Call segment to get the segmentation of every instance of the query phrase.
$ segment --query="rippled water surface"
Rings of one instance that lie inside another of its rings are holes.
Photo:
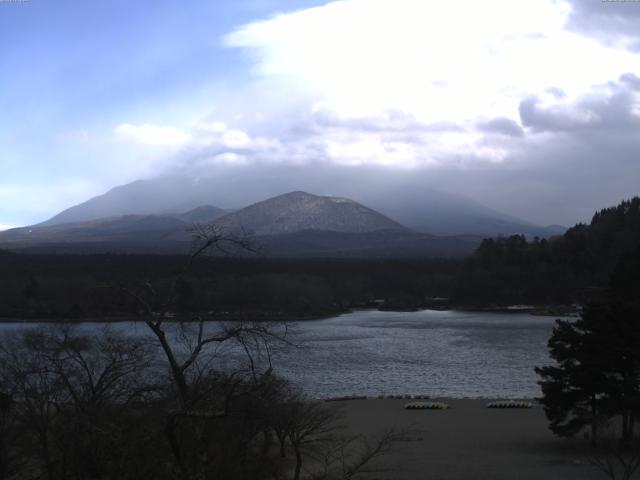
[[[533,367],[549,363],[547,344],[554,322],[554,318],[534,316],[522,313],[488,313],[429,310],[409,313],[399,312],[360,311],[325,320],[297,324],[298,337],[305,348],[278,356],[277,366],[284,375],[296,381],[311,395],[320,397],[336,395],[425,394],[433,396],[468,397],[535,397],[541,395]]]
[[[533,367],[550,363],[546,346],[555,318],[535,316],[523,313],[489,313],[451,311],[385,312],[365,310],[322,320],[293,323],[293,340],[299,347],[279,350],[274,354],[274,370],[297,383],[311,397],[354,395],[424,394],[432,396],[465,397],[538,397],[540,393]],[[116,328],[139,333],[146,333],[144,324],[120,323]],[[21,328],[15,324],[4,324],[3,330]],[[96,324],[85,324],[87,328],[98,328]]]

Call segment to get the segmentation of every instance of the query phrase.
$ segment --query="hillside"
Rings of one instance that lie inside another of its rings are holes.
[[[18,242],[30,244],[42,244],[96,242],[150,243],[159,242],[187,242],[191,239],[187,229],[194,223],[206,223],[214,221],[228,213],[226,210],[207,205],[178,214],[152,215],[127,215],[84,221],[59,224],[42,224],[30,227],[16,228],[0,233],[0,242]]]
[[[403,226],[379,213],[350,199],[314,195],[304,192],[296,191],[262,201],[220,218],[216,223],[227,230],[241,230],[251,235],[274,235],[289,234],[307,230],[314,230],[350,233],[362,233],[383,230],[404,230]]]
[[[229,213],[230,211],[209,205],[202,205],[179,215],[176,217],[188,224],[193,223],[205,223],[214,221]]]
[[[539,302],[556,303],[569,303],[580,300],[586,294],[607,284],[609,276],[622,257],[640,248],[640,198],[636,197],[596,212],[589,224],[577,224],[562,235],[548,239],[536,239],[530,242],[521,236],[501,237],[483,240],[474,254],[466,261],[464,269],[460,276],[459,297],[469,300],[474,299],[479,303]]]
[[[186,233],[187,223],[173,216],[150,215],[126,215],[88,221],[46,226],[36,226],[12,229],[0,233],[0,242],[5,242],[9,245],[16,243],[20,244],[65,243],[92,242],[116,242],[120,241],[133,242],[157,242],[172,239],[189,240]]]

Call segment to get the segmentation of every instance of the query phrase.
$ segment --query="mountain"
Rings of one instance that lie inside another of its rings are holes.
[[[181,221],[188,223],[206,223],[214,221],[229,213],[230,211],[209,205],[202,205],[177,216]]]
[[[480,237],[437,237],[411,230],[376,211],[348,198],[313,195],[302,191],[295,191],[265,200],[220,217],[225,211],[217,207],[207,206],[198,207],[181,214],[147,215],[128,215],[60,224],[46,224],[0,232],[0,247],[40,253],[90,253],[113,252],[140,253],[187,253],[191,246],[191,237],[188,230],[192,223],[211,221],[225,231],[246,234],[253,245],[258,246],[263,254],[274,257],[337,257],[341,258],[410,257],[436,256],[441,257],[461,256],[471,253],[480,241]]]
[[[544,227],[497,211],[483,205],[463,195],[440,191],[409,183],[402,185],[393,185],[377,191],[363,192],[363,202],[368,205],[411,229],[436,235],[471,235],[490,236],[520,234],[531,236],[549,237],[558,233],[558,229]],[[560,227],[560,234],[567,230]]]
[[[204,205],[182,213],[175,214],[137,215],[131,214],[81,221],[63,223],[45,222],[35,226],[11,229],[0,233],[0,241],[37,243],[74,242],[144,242],[142,243],[173,241],[185,242],[191,239],[187,229],[194,223],[211,223],[230,212],[210,205]]]
[[[549,229],[493,210],[463,195],[445,192],[423,185],[409,173],[392,173],[387,170],[356,170],[345,172],[317,167],[313,169],[291,166],[279,170],[273,166],[263,167],[256,166],[249,177],[232,170],[199,175],[177,173],[147,180],[139,180],[116,188],[63,211],[40,225],[45,226],[132,214],[143,215],[173,215],[207,205],[215,205],[227,210],[240,208],[292,190],[300,190],[353,199],[411,229],[436,235],[473,235],[486,236],[520,234],[545,237],[563,232],[553,228]]]
[[[153,242],[171,240],[189,240],[186,231],[188,224],[178,218],[164,215],[126,215],[118,217],[111,217],[89,221],[19,228],[11,229],[0,233],[0,241],[6,242],[41,243],[70,242],[74,243],[102,241],[107,242]]]
[[[289,234],[307,230],[313,230],[348,233],[362,233],[383,230],[403,230],[405,227],[381,214],[350,199],[314,195],[300,191],[295,191],[259,202],[223,217],[215,222],[226,230],[240,230],[250,235],[276,235]]]
[[[121,186],[115,187],[104,194],[92,198],[82,203],[64,210],[50,219],[37,225],[44,226],[81,222],[110,217],[116,217],[133,214],[140,215],[153,215],[174,214],[178,212],[185,212],[201,206],[216,203],[206,200],[203,193],[192,180],[181,176],[163,177],[152,180],[140,180]]]

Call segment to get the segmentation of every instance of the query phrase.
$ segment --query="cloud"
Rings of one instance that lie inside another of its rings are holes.
[[[520,117],[523,125],[539,130],[567,130],[574,129],[594,124],[599,122],[599,118],[591,111],[582,109],[575,105],[570,105],[555,103],[549,105],[545,105],[540,97],[535,96],[531,96],[521,101],[519,107]]]
[[[522,124],[537,131],[571,131],[578,132],[587,130],[592,132],[597,130],[610,131],[614,129],[619,133],[627,132],[634,135],[640,125],[640,93],[638,87],[640,80],[633,74],[627,73],[620,76],[617,81],[611,81],[604,85],[596,85],[590,92],[573,100],[567,100],[563,98],[549,97],[546,100],[536,96],[528,97],[521,101],[519,108]]]
[[[599,1],[569,0],[571,11],[567,21],[568,28],[592,36],[605,44],[625,48],[633,51],[640,52],[640,4],[636,1],[619,1],[605,0]]]
[[[514,117],[513,105],[525,94],[539,94],[549,87],[561,88],[569,94],[584,92],[594,83],[604,82],[640,63],[628,53],[613,50],[564,29],[570,11],[566,3],[543,0],[536,2],[511,2],[502,0],[445,2],[434,4],[418,0],[346,0],[245,25],[224,37],[224,45],[243,49],[255,63],[255,75],[265,77],[276,77],[304,85],[330,108],[344,116],[364,116],[391,109],[410,113],[421,122],[461,121],[478,115]],[[566,67],[570,57],[571,68]]]
[[[306,126],[309,130],[337,129],[346,129],[361,132],[402,132],[406,133],[447,132],[466,132],[463,127],[453,122],[443,121],[431,123],[421,122],[411,113],[400,110],[386,109],[374,114],[364,116],[344,116],[327,107],[315,105],[305,120]]]
[[[181,146],[186,144],[192,139],[190,135],[176,128],[170,127],[162,127],[148,124],[136,125],[125,123],[118,125],[115,129],[115,133],[125,138],[136,142],[143,145],[156,146]]]
[[[478,130],[488,133],[492,133],[516,137],[523,137],[523,131],[519,124],[509,118],[503,117],[498,117],[484,121],[480,121],[477,125]]]
[[[8,230],[17,227],[14,225],[8,225],[0,224],[0,231]]]
[[[620,81],[626,85],[633,90],[640,91],[640,77],[632,73],[626,73],[620,76]]]
[[[190,128],[123,124],[120,133],[142,145],[166,146],[172,168],[203,172],[234,172],[248,184],[252,174],[261,182],[274,182],[290,168],[300,182],[321,169],[340,175],[380,168],[396,176],[404,172],[425,185],[465,192],[498,209],[506,205],[510,212],[543,223],[570,223],[595,209],[636,192],[640,174],[637,164],[640,79],[640,56],[632,48],[634,32],[626,27],[616,35],[612,23],[606,37],[580,22],[605,14],[607,22],[635,22],[617,19],[591,2],[486,0],[432,3],[421,0],[341,0],[323,6],[286,13],[240,26],[221,39],[224,46],[244,55],[252,67],[249,80],[221,96],[211,116]]]
[[[278,15],[238,27],[222,39],[226,47],[241,49],[253,64],[255,83],[269,82],[271,93],[290,90],[293,84],[297,95],[287,111],[280,107],[272,116],[259,95],[250,102],[271,125],[281,126],[270,134],[282,144],[270,154],[299,158],[304,153],[341,164],[376,164],[403,168],[457,166],[463,168],[490,163],[502,163],[521,154],[528,144],[521,141],[529,133],[567,131],[613,121],[602,117],[601,96],[614,103],[625,99],[608,96],[597,89],[626,73],[640,69],[640,57],[615,45],[605,45],[579,31],[568,31],[565,26],[575,11],[568,2],[552,0],[522,3],[505,0],[471,1],[433,4],[419,0],[343,0],[318,7]],[[276,94],[287,104],[286,95]]]

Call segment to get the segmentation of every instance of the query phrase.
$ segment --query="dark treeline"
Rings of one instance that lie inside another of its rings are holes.
[[[484,240],[476,251],[465,263],[459,274],[457,296],[460,301],[481,304],[486,302],[494,304],[517,303],[560,304],[581,303],[594,291],[605,287],[618,260],[640,246],[640,198],[636,197],[618,205],[595,213],[590,224],[579,224],[571,228],[563,235],[549,239],[535,239],[528,241],[521,235]]]
[[[388,307],[412,308],[427,305],[432,297],[450,297],[460,263],[452,260],[297,260],[202,257],[179,280],[173,309],[177,312],[190,314],[235,315],[254,317],[287,316],[307,317],[335,313],[347,309],[380,304],[382,299]],[[9,318],[123,318],[137,313],[138,305],[122,290],[121,285],[136,285],[151,279],[157,288],[168,288],[188,259],[178,256],[130,255],[111,254],[95,255],[36,255],[1,253],[0,258],[0,317]]]

